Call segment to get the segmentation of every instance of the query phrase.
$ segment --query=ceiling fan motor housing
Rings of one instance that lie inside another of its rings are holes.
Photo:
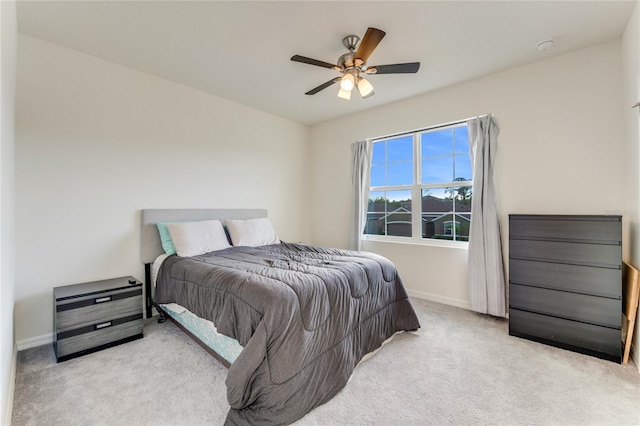
[[[351,51],[340,56],[337,62],[337,65],[344,70],[345,69],[353,68],[354,66],[355,52]]]

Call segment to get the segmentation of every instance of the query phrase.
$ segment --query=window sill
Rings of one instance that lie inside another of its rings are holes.
[[[410,245],[414,245],[436,247],[459,249],[468,249],[468,242],[455,241],[439,240],[417,239],[409,237],[393,237],[385,236],[385,237],[370,235],[363,235],[360,241],[367,242],[377,242]]]

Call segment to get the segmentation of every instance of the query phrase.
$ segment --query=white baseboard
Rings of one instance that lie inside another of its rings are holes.
[[[464,309],[471,310],[470,302],[463,300],[448,297],[435,294],[418,291],[411,290],[407,289],[407,292],[410,297],[414,297],[420,299],[431,301]]]
[[[6,405],[5,417],[2,424],[5,425],[11,425],[13,404],[14,397],[16,376],[17,362],[17,345],[14,344],[11,364],[9,378],[9,385],[7,390],[6,401],[3,401]]]
[[[53,333],[49,333],[47,334],[22,340],[16,342],[17,350],[20,351],[31,348],[44,345],[51,344],[53,343]]]

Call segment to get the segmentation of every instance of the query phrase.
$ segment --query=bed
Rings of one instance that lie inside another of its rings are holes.
[[[290,424],[333,397],[345,386],[359,361],[366,355],[374,351],[397,332],[416,330],[420,325],[396,269],[390,261],[376,254],[318,247],[274,240],[264,245],[243,245],[247,240],[238,238],[236,226],[268,222],[266,209],[195,209],[161,210],[142,210],[141,253],[145,269],[147,292],[147,316],[154,305],[229,368],[226,381],[229,410],[225,424]],[[168,223],[171,230],[183,229],[213,219],[227,224],[231,240],[241,244],[187,257],[165,254],[157,227],[157,222]],[[152,275],[154,263],[157,277],[152,299]]]

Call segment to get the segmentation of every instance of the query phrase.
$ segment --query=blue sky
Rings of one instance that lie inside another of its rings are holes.
[[[469,153],[467,126],[463,126],[420,134],[420,144],[422,163],[421,183],[432,183],[452,181],[456,178],[472,179],[472,171]],[[382,142],[374,143],[373,150],[371,173],[371,186],[411,185],[413,181],[413,136],[409,135],[392,139]],[[410,191],[387,191],[387,198],[398,200],[410,198]],[[433,194],[437,196],[444,194],[443,190],[433,190]],[[381,196],[385,194],[376,191],[371,193],[371,197]]]

